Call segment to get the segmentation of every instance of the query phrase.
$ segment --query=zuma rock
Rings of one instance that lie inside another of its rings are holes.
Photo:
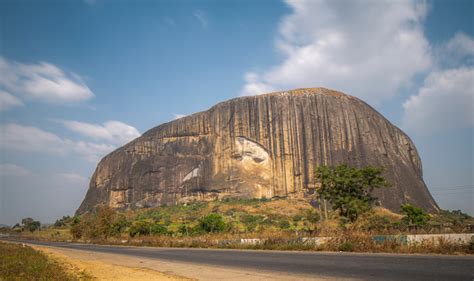
[[[423,182],[421,160],[410,138],[367,104],[356,98],[336,91],[320,88],[288,91],[255,96],[237,98],[218,104],[207,110],[156,127],[101,159],[91,179],[89,190],[77,213],[81,214],[104,204],[117,209],[133,209],[181,203],[198,200],[211,200],[229,198],[310,198],[316,187],[315,172],[317,166],[345,164],[362,167],[367,165],[384,167],[384,175],[392,186],[374,191],[380,205],[398,212],[401,204],[409,203],[422,207],[431,212],[436,212],[438,207]]]

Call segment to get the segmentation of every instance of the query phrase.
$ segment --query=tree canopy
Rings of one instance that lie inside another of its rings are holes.
[[[389,186],[388,182],[381,176],[383,168],[367,166],[363,168],[351,167],[345,164],[335,167],[321,166],[317,168],[316,175],[316,180],[321,184],[317,192],[323,199],[328,200],[334,210],[339,212],[339,214],[353,222],[363,213],[370,210],[376,198],[372,196],[371,192],[376,188]]]

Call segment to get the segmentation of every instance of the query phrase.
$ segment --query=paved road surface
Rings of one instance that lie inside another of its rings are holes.
[[[106,253],[118,254],[171,262],[191,263],[195,264],[271,272],[277,273],[294,274],[310,277],[319,277],[335,279],[387,280],[474,280],[474,256],[409,255],[386,254],[344,253],[312,252],[277,251],[230,250],[212,249],[163,248],[94,245],[86,244],[23,241],[33,244]]]

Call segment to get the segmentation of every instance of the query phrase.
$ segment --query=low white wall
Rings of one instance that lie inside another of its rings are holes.
[[[460,233],[456,234],[422,234],[410,235],[406,235],[407,242],[408,244],[412,244],[426,242],[431,242],[437,244],[441,240],[448,242],[463,244],[467,244],[470,243],[474,236],[474,234],[472,233]]]

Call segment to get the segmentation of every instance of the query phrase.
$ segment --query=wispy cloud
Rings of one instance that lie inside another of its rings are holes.
[[[455,67],[461,64],[465,64],[474,65],[474,38],[462,32],[458,32],[448,41],[440,45],[435,48],[435,59],[438,65],[444,67]]]
[[[249,72],[244,75],[245,83],[241,91],[241,95],[254,95],[276,90],[283,90],[292,88],[321,86],[337,89],[362,98],[374,104],[397,94],[399,89],[407,86],[415,75],[427,70],[431,65],[430,46],[423,32],[423,24],[426,11],[426,3],[415,1],[375,1],[368,5],[366,1],[306,1],[288,0],[287,3],[292,10],[290,14],[282,18],[279,28],[279,34],[275,48],[285,56],[282,62],[262,72]]]
[[[200,23],[202,28],[207,28],[208,26],[208,21],[207,17],[203,11],[199,10],[195,10],[193,14],[194,16],[199,22]]]
[[[103,140],[114,144],[121,145],[126,143],[140,136],[140,134],[137,129],[132,126],[119,121],[107,121],[101,125],[76,121],[62,120],[58,122],[60,122],[68,129],[75,132],[87,137],[91,138],[95,140]]]
[[[93,93],[87,85],[83,82],[81,77],[74,73],[67,72],[52,64],[45,62],[40,62],[36,64],[23,64],[0,57],[0,89],[9,93],[18,99],[29,100],[34,100],[52,103],[73,103],[85,101],[94,97]]]
[[[5,91],[0,90],[0,112],[8,110],[14,107],[22,106],[24,105],[22,101],[16,97]]]
[[[37,153],[57,155],[65,155],[73,153],[82,157],[92,162],[98,161],[101,157],[115,149],[116,145],[105,143],[97,143],[80,141],[76,141],[61,137],[55,134],[36,127],[22,125],[14,123],[10,123],[1,125],[0,126],[0,149],[2,150],[13,151],[23,153]]]

